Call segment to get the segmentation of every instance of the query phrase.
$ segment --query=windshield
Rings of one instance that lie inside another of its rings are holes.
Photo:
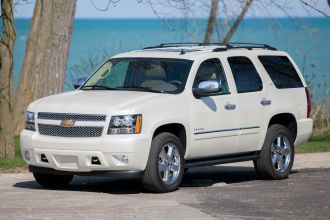
[[[130,90],[165,93],[175,93],[173,94],[181,93],[184,89],[186,82],[192,63],[190,60],[178,59],[156,58],[120,58],[116,59],[112,59],[108,61],[97,70],[93,75],[80,89],[87,90]]]

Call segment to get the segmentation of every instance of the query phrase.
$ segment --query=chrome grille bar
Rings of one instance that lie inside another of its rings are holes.
[[[39,112],[38,115],[38,119],[53,120],[65,120],[84,121],[105,121],[106,119],[106,115],[90,114],[85,114],[67,113],[57,113],[43,112]]]

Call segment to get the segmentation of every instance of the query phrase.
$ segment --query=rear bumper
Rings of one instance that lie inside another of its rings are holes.
[[[146,166],[149,154],[150,145],[151,143],[147,137],[143,135],[111,135],[99,138],[74,138],[52,137],[41,135],[36,132],[34,132],[23,130],[20,136],[20,143],[22,154],[26,162],[31,166],[51,169],[59,171],[82,173],[97,171],[143,171]],[[97,157],[101,164],[92,164],[92,157]],[[128,162],[123,162],[120,158],[125,155],[128,159]],[[47,162],[43,161],[40,157],[43,155],[47,158]],[[26,157],[28,153],[29,158]]]
[[[303,119],[298,121],[297,124],[297,136],[294,144],[296,148],[297,147],[302,145],[308,141],[312,134],[313,128],[313,120],[309,118],[306,119]]]

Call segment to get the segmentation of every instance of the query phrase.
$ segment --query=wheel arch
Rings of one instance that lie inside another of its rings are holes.
[[[187,130],[185,126],[181,123],[168,123],[160,125],[154,130],[152,137],[153,138],[157,135],[163,132],[168,132],[173,134],[178,137],[183,147],[183,151],[185,155],[187,147]]]
[[[297,136],[297,121],[295,116],[291,113],[280,113],[273,115],[270,119],[268,125],[268,129],[271,125],[278,124],[282,125],[285,127],[289,130],[292,135],[294,142]]]

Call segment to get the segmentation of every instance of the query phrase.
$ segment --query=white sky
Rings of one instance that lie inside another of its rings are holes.
[[[95,8],[95,6],[101,9],[106,9],[109,0],[77,0],[77,7],[75,17],[78,18],[156,18],[156,17],[147,1],[149,0],[140,0],[142,3],[137,0],[121,0],[117,3],[111,3],[107,11],[100,11]],[[258,0],[264,4],[259,4],[257,0],[255,0],[252,7],[247,16],[260,17],[266,17],[270,16],[275,17],[286,17],[288,14],[279,9],[279,7],[274,5],[267,5],[272,0]],[[307,7],[303,7],[299,0],[275,0],[278,4],[286,7],[289,15],[295,17],[308,16],[322,16],[321,14]],[[22,4],[15,6],[15,18],[28,18],[32,17],[34,4],[34,0],[18,0]],[[164,0],[151,0],[155,5],[156,9],[162,14],[167,13],[167,17],[177,17],[178,13],[172,9],[169,9],[164,6],[157,4],[157,2],[167,2]],[[321,10],[330,16],[330,8],[326,0],[306,0],[307,2]],[[208,15],[205,11],[208,7],[210,0],[187,0],[191,2],[199,1],[199,4],[205,4],[204,10],[201,6],[196,7],[198,11],[193,13],[197,17],[205,17]],[[229,10],[236,11],[237,4],[232,4],[233,1],[227,0]],[[30,3],[28,5],[23,3],[27,1]],[[115,2],[119,0],[111,0]],[[266,7],[267,12],[264,11]]]

